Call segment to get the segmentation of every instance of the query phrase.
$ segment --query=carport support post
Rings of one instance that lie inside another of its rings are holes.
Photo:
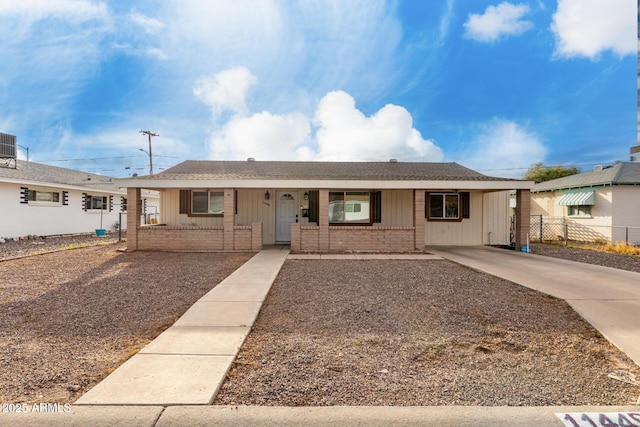
[[[319,189],[319,207],[318,222],[319,230],[318,249],[322,252],[327,252],[330,248],[329,223],[329,189]]]
[[[230,251],[234,250],[235,204],[235,190],[228,188],[224,190],[224,206],[223,229],[224,227],[223,236],[224,241],[223,244],[224,251]]]
[[[134,251],[138,250],[138,244],[137,240],[138,234],[138,228],[140,225],[140,217],[142,210],[141,188],[129,188],[127,190],[127,251]]]
[[[516,231],[515,235],[516,251],[520,251],[522,247],[527,245],[527,236],[530,232],[530,205],[531,203],[530,190],[526,189],[516,190]]]
[[[414,194],[414,249],[420,251],[424,251],[425,247],[425,190],[415,189]]]

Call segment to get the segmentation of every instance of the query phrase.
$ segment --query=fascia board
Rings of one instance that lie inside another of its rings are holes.
[[[163,180],[159,179],[149,180],[123,179],[117,181],[117,185],[123,187],[154,189],[185,188],[262,188],[266,189],[277,188],[311,188],[346,189],[405,189],[472,190],[507,190],[530,189],[535,185],[532,181],[451,181],[437,180],[415,181],[345,180]]]

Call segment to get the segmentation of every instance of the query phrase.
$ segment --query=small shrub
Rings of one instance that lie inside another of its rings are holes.
[[[640,247],[632,245],[622,242],[618,242],[614,244],[606,244],[604,250],[610,252],[628,255],[636,255],[640,256]]]

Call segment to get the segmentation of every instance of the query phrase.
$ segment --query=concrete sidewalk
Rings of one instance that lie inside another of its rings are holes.
[[[429,252],[450,260],[565,300],[586,320],[597,329],[611,342],[630,357],[636,364],[640,365],[640,273],[632,272],[538,255],[484,246],[479,247],[428,247]]]
[[[155,427],[210,426],[369,426],[423,426],[456,427],[486,426],[497,427],[583,426],[587,427],[612,425],[631,426],[640,425],[640,407],[475,407],[471,406],[411,407],[286,407],[204,406],[72,406],[70,412],[48,413],[0,413],[0,426],[78,426],[109,427],[114,425]],[[601,413],[616,424],[601,423]],[[571,423],[567,417],[571,417],[577,424]],[[627,420],[626,424],[618,423]]]

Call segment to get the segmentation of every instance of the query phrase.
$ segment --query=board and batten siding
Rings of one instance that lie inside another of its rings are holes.
[[[408,227],[413,226],[413,190],[382,190],[381,200],[382,204],[381,226]]]
[[[161,222],[169,226],[205,226],[210,227],[223,226],[223,217],[205,217],[189,216],[186,214],[180,214],[180,189],[166,189],[161,191],[161,204],[160,208],[161,214]]]
[[[459,221],[451,221],[425,220],[425,245],[481,245],[485,244],[505,245],[510,243],[509,232],[511,212],[509,206],[509,191],[501,191],[485,193],[477,191],[470,193],[470,218]]]
[[[270,194],[270,200],[264,200],[266,189],[237,189],[237,206],[236,225],[247,226],[253,223],[262,223],[263,231],[262,229],[263,245],[273,245],[275,242],[275,225],[276,191],[288,191],[292,193],[297,193],[297,199],[300,205],[309,201],[301,201],[302,197],[297,190],[268,190]]]
[[[482,236],[483,240],[482,244],[495,245],[506,245],[510,244],[510,227],[512,211],[509,205],[510,197],[510,191],[487,192],[482,195],[483,199],[482,213],[483,225]]]

